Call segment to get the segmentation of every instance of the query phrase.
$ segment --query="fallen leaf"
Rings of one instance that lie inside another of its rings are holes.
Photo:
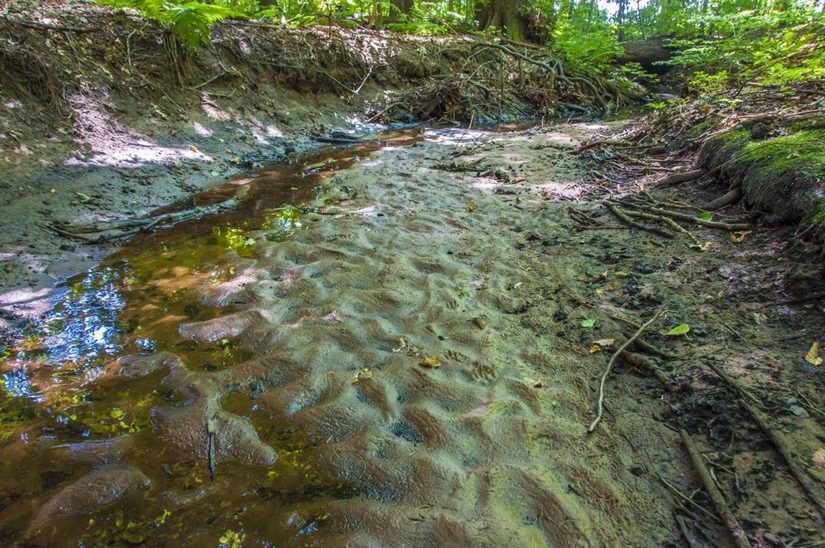
[[[439,368],[441,364],[440,358],[437,356],[428,356],[418,363],[420,366],[430,368]]]
[[[591,354],[597,353],[601,351],[601,347],[599,344],[595,344],[595,343],[591,346],[590,351]]]
[[[618,271],[616,272],[615,273],[615,277],[622,279],[628,277],[628,273],[622,271]]]
[[[467,211],[472,213],[476,208],[477,206],[473,202],[469,202],[467,205]]]
[[[527,377],[524,379],[532,388],[546,388],[549,386],[548,383],[542,380]]]
[[[605,339],[600,339],[592,343],[603,347],[608,347],[612,346],[615,342],[615,339],[611,338],[607,338]]]
[[[698,219],[705,221],[711,221],[713,218],[713,213],[711,212],[702,212],[701,214],[697,216],[697,220]]]
[[[746,235],[751,233],[751,231],[737,231],[730,234],[730,239],[732,243],[740,243],[744,240]]]
[[[812,365],[817,366],[821,365],[823,362],[823,358],[819,356],[820,350],[820,343],[818,340],[813,342],[811,347],[805,357],[805,360]]]
[[[595,326],[596,320],[594,319],[586,319],[581,321],[581,327],[586,328],[592,328]]]
[[[486,328],[486,322],[482,319],[478,317],[474,317],[472,320],[476,325],[478,328],[482,330]]]
[[[686,335],[690,330],[689,324],[684,323],[680,324],[665,332],[660,333],[666,336],[675,336]]]

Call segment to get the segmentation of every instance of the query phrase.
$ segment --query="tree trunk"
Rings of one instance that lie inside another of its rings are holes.
[[[523,41],[526,35],[528,24],[528,20],[522,12],[521,14],[521,8],[525,5],[525,0],[490,0],[482,6],[477,19],[482,30],[492,27],[500,30],[503,35],[512,40]]]
[[[415,0],[391,0],[391,4],[390,19],[394,20],[398,18],[398,15],[403,14],[409,14],[411,11]]]

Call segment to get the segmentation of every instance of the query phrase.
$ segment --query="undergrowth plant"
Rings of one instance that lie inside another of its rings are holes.
[[[193,48],[209,42],[211,28],[214,23],[225,19],[243,17],[248,16],[243,10],[243,4],[254,4],[254,10],[258,9],[257,2],[242,1],[238,2],[225,1],[213,4],[195,1],[176,3],[164,0],[99,0],[100,4],[121,8],[130,8],[138,10],[144,17],[157,21],[170,30],[185,44]]]

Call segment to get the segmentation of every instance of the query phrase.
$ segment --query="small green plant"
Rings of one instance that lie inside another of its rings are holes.
[[[130,8],[138,10],[144,17],[158,21],[176,35],[183,43],[192,48],[196,48],[201,45],[209,42],[212,24],[228,18],[246,17],[244,13],[230,4],[253,5],[257,11],[257,3],[246,0],[235,2],[227,0],[217,4],[210,4],[194,1],[185,2],[180,4],[161,0],[99,0],[100,4],[121,8]]]

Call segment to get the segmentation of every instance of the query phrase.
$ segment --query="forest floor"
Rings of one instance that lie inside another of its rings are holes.
[[[180,63],[144,21],[94,6],[45,8],[34,27],[12,1],[0,20],[10,37],[0,58],[9,78],[0,83],[0,163],[7,177],[0,188],[0,292],[5,348],[0,355],[4,389],[0,398],[0,539],[7,544],[65,539],[96,543],[277,544],[498,545],[730,545],[730,526],[703,490],[680,430],[700,448],[705,468],[753,544],[812,546],[824,536],[825,390],[811,347],[825,332],[817,257],[790,229],[763,227],[741,201],[699,220],[702,207],[730,190],[712,176],[663,187],[660,180],[693,167],[694,156],[660,158],[624,141],[638,129],[625,122],[537,123],[493,129],[403,129],[381,134],[374,122],[462,116],[474,122],[520,116],[544,100],[526,85],[486,110],[467,110],[482,95],[464,80],[444,82],[439,74],[477,66],[464,42],[323,29],[296,31],[231,24],[218,30],[214,47]],[[120,241],[84,242],[68,228],[92,222],[124,227],[148,217],[168,219]],[[605,367],[639,325],[657,319],[617,361],[603,391],[605,415],[589,435]],[[354,142],[307,153],[329,139]],[[678,230],[664,213],[689,216]],[[407,112],[388,115],[401,99],[410,102]]]

